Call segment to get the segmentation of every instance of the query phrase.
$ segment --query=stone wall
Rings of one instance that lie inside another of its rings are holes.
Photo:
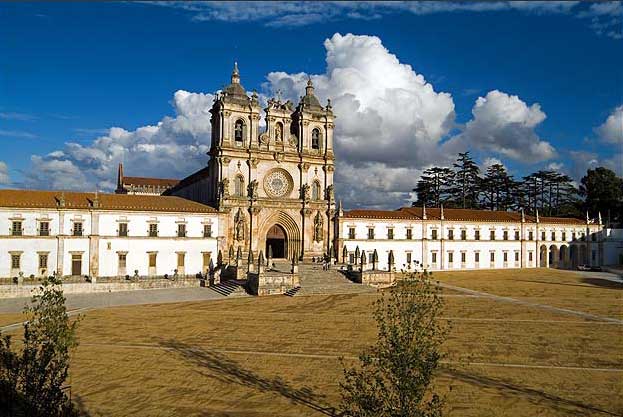
[[[202,286],[202,281],[194,277],[189,279],[179,279],[174,281],[166,279],[148,279],[136,281],[100,283],[99,282],[93,283],[84,282],[80,283],[66,283],[62,285],[64,294],[112,292],[153,289],[178,288],[185,288],[198,287]],[[0,299],[5,298],[9,298],[30,297],[33,290],[40,287],[37,285],[0,285]]]
[[[248,276],[247,288],[251,294],[259,296],[284,294],[289,290],[294,288],[300,286],[299,276],[295,274],[275,274],[271,273],[267,274],[249,273]]]

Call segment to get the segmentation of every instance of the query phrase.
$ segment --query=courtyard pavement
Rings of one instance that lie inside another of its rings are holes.
[[[66,294],[66,307],[68,311],[101,308],[118,306],[196,301],[203,301],[217,299],[223,299],[223,296],[208,288],[194,287],[196,288],[152,289],[127,291],[103,293],[71,294]],[[29,303],[30,298],[0,299],[0,313],[14,313],[22,311],[24,306]]]

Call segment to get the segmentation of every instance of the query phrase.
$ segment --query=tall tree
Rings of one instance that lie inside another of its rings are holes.
[[[581,179],[580,194],[585,197],[584,209],[589,211],[594,216],[599,212],[612,222],[623,222],[623,179],[619,177],[610,169],[602,167],[588,170],[586,175]]]
[[[439,207],[443,203],[449,201],[450,194],[449,194],[451,185],[454,179],[454,173],[450,168],[433,167],[424,171],[413,191],[417,193],[417,201],[413,204],[419,206],[423,205]]]
[[[473,160],[468,151],[463,153],[459,153],[456,161],[453,165],[455,169],[454,180],[454,185],[450,190],[452,196],[452,200],[455,206],[463,208],[475,208],[478,206],[479,194],[479,190],[480,170],[478,166]]]
[[[378,334],[376,343],[359,355],[359,366],[352,368],[344,367],[344,381],[340,383],[343,415],[354,417],[438,417],[442,415],[443,402],[439,396],[432,391],[431,385],[434,374],[439,365],[441,354],[440,350],[447,333],[447,328],[439,318],[443,310],[443,301],[440,295],[440,290],[425,273],[410,275],[396,287],[375,302],[374,317],[377,324]]]
[[[516,192],[517,184],[511,176],[509,176],[504,166],[500,164],[494,164],[487,168],[485,175],[481,183],[481,187],[483,198],[483,206],[491,210],[507,210],[515,207],[514,198]]]
[[[11,350],[11,336],[3,336],[0,343],[0,415],[25,415],[33,417],[61,417],[77,415],[62,387],[68,375],[70,351],[77,346],[76,333],[77,321],[70,323],[65,306],[65,300],[59,278],[52,277],[43,279],[41,286],[32,298],[32,305],[26,309],[27,321],[24,325],[23,347],[20,354]]]

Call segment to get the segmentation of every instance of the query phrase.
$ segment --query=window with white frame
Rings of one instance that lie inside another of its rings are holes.
[[[12,222],[11,231],[11,235],[14,236],[22,236],[23,232],[23,227],[22,229],[23,222],[20,220],[15,220],[13,221]]]

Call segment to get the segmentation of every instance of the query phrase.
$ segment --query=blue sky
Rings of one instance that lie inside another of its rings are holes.
[[[127,174],[181,177],[206,164],[205,147],[210,134],[201,111],[211,103],[211,94],[228,83],[233,61],[238,60],[244,86],[268,96],[279,87],[287,97],[298,98],[303,73],[312,75],[321,99],[337,98],[344,127],[336,132],[338,157],[341,161],[338,190],[351,205],[404,205],[420,171],[431,163],[446,164],[456,151],[469,149],[482,164],[500,160],[517,176],[550,166],[578,178],[589,166],[606,165],[621,171],[620,107],[623,103],[623,63],[620,1],[603,4],[494,2],[490,3],[333,4],[287,3],[216,4],[208,3],[0,3],[0,187],[109,189],[118,160],[125,160]],[[331,67],[372,74],[395,74],[368,80],[352,92],[347,79],[329,71],[326,39],[335,52]],[[381,108],[402,87],[408,96],[403,126]],[[351,119],[359,127],[375,119],[383,131],[374,135],[349,127]],[[414,79],[422,75],[435,94],[424,91]],[[367,202],[357,197],[359,189],[374,189]],[[374,149],[395,148],[402,154],[378,152]],[[474,113],[477,98],[483,97],[479,112]],[[426,133],[412,133],[420,127]]]

